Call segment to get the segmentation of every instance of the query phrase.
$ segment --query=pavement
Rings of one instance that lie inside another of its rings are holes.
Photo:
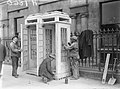
[[[25,72],[21,72],[21,68],[19,67],[18,71],[19,75],[19,78],[15,78],[11,76],[11,72],[12,68],[11,65],[4,65],[6,64],[3,65],[2,76],[0,80],[0,89],[120,89],[120,84],[110,85],[109,86],[106,82],[106,84],[102,84],[100,80],[95,80],[81,77],[77,80],[69,80],[67,85],[66,83],[65,85],[65,81],[64,79],[60,80],[54,80],[52,81],[48,84],[44,84],[41,80],[41,78],[33,75],[26,74]]]

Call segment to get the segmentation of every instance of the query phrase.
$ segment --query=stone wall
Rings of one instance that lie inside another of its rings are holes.
[[[69,14],[74,13],[78,13],[82,14],[87,11],[85,9],[86,6],[83,6],[87,4],[86,1],[88,1],[88,12],[89,16],[87,18],[83,16],[82,18],[84,19],[81,19],[81,17],[78,17],[80,20],[77,21],[77,25],[73,25],[75,23],[72,23],[72,26],[71,29],[76,30],[76,28],[80,32],[86,29],[90,29],[94,31],[98,31],[99,30],[100,20],[100,7],[99,2],[107,1],[111,1],[109,0],[58,0],[60,1],[56,0],[51,0],[51,3],[50,1],[47,3],[42,3],[42,4],[40,3],[36,5],[32,5],[34,4],[30,2],[28,2],[28,6],[27,7],[25,3],[23,6],[17,5],[16,6],[14,5],[11,6],[6,4],[2,4],[2,10],[3,8],[2,13],[3,15],[2,20],[3,20],[2,22],[6,24],[6,21],[4,20],[10,19],[9,23],[9,28],[6,29],[9,29],[4,31],[6,32],[4,36],[10,35],[9,36],[11,37],[14,33],[14,28],[15,30],[14,24],[14,20],[12,19],[19,17],[24,16],[24,19],[23,20],[25,20],[26,17],[30,14],[39,13],[37,12],[43,13],[47,11],[52,11],[59,10],[57,11],[62,10],[62,11],[67,13]],[[73,10],[72,11],[71,7],[78,8]],[[24,21],[22,21],[21,23],[25,24],[24,23]],[[8,30],[11,30],[10,31],[10,34],[9,31]],[[71,21],[74,22],[76,21]]]
[[[3,7],[3,20],[10,18],[9,19],[9,26],[10,34],[9,31],[7,33],[5,32],[6,35],[5,36],[9,34],[10,38],[14,33],[15,28],[14,23],[14,18],[15,18],[19,17],[24,16],[24,17],[23,21],[29,14],[39,13],[37,12],[43,13],[47,11],[51,11],[60,10],[69,14],[74,13],[72,12],[71,11],[71,7],[76,7],[80,6],[79,9],[76,9],[75,12],[78,13],[80,12],[80,14],[84,12],[84,11],[87,12],[83,9],[82,8],[84,7],[80,7],[86,4],[86,0],[61,0],[59,1],[55,0],[53,1],[48,3],[44,3],[36,5],[32,5],[34,4],[30,2],[28,2],[28,6],[25,5],[27,4],[23,4],[23,6],[18,5],[14,6],[16,5],[10,5],[12,6],[4,4]],[[94,30],[98,31],[99,27],[100,19],[99,6],[99,2],[103,1],[107,1],[105,0],[88,0],[88,5],[89,3],[88,7],[89,15],[88,19],[85,18],[81,19],[81,17],[77,17],[81,20],[78,20],[78,25],[76,25],[78,27],[70,27],[74,30],[78,29],[80,32],[83,31],[79,29],[88,29],[86,28],[93,30],[94,32]],[[20,22],[23,23],[24,23],[24,21]],[[3,23],[5,22],[3,21],[2,21]],[[73,22],[75,21],[71,21]],[[71,23],[73,24],[75,23]],[[72,25],[74,26],[76,26],[74,25]]]
[[[61,1],[57,1],[49,3],[44,4],[40,4],[39,7],[39,12],[42,13],[50,11],[52,11],[59,10],[57,11],[62,10],[64,12],[69,13],[70,12],[69,7],[69,2],[67,0],[63,0]]]
[[[1,4],[2,14],[1,25],[4,24],[4,28],[1,28],[5,31],[3,32],[4,36],[3,34],[4,37],[2,38],[7,39],[11,39],[11,37],[15,35],[15,30],[17,29],[19,33],[20,31],[21,27],[20,29],[20,24],[24,24],[25,20],[26,17],[31,14],[38,13],[38,6],[37,5],[33,5],[33,3],[29,2],[28,1],[28,6],[26,6],[25,2],[22,6],[18,5],[10,5],[6,3]],[[16,24],[17,26],[18,28],[16,28]],[[16,23],[17,21],[17,25]],[[19,35],[20,37],[20,34]]]

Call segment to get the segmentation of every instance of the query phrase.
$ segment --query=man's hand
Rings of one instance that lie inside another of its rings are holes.
[[[54,74],[55,76],[55,72],[51,72]]]
[[[52,72],[55,76],[56,71],[52,71]]]
[[[5,59],[8,63],[10,60],[10,59],[6,57],[5,58]]]

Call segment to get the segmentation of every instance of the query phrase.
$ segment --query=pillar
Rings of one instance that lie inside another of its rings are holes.
[[[85,13],[81,15],[81,31],[87,30],[88,28],[88,13]]]
[[[72,15],[71,18],[71,24],[72,22],[71,27],[71,32],[73,35],[76,30],[76,26],[77,28],[76,23],[76,15]]]
[[[0,13],[0,38],[3,39],[3,29],[2,26],[3,28],[2,23],[2,13]],[[0,12],[2,12],[2,5],[0,5]]]
[[[77,16],[76,19],[76,32],[75,30],[76,34],[77,35],[79,35],[77,34],[81,32],[81,16],[80,15],[82,14],[79,13],[75,15]]]

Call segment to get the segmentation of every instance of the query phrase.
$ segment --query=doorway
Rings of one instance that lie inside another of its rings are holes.
[[[53,24],[45,24],[44,27],[44,45],[45,43],[44,48],[45,48],[44,53],[44,58],[47,58],[51,53],[54,54],[55,54],[55,25]],[[55,70],[55,60],[51,62],[52,70]]]
[[[29,45],[30,59],[29,64],[30,68],[37,68],[37,53],[36,48],[37,48],[36,35],[36,25],[31,25],[29,28],[29,33],[30,31],[29,38]]]
[[[35,74],[36,76],[37,64],[37,46],[36,33],[36,25],[29,25],[28,28],[28,52],[29,56],[28,61],[28,70],[26,72],[29,74]]]

